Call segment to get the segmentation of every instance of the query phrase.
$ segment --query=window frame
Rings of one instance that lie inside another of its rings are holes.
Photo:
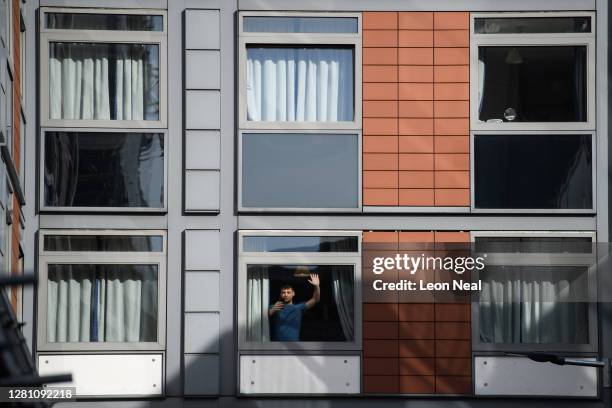
[[[166,308],[166,285],[167,235],[165,230],[101,230],[42,229],[38,232],[38,272],[39,276],[37,314],[37,350],[42,351],[161,351],[165,350]],[[48,264],[142,264],[157,265],[157,288],[158,292],[157,301],[157,342],[51,342],[47,341],[47,314]],[[163,242],[163,252],[141,252],[81,251],[44,251],[44,237],[49,235],[145,235],[162,236]]]
[[[470,172],[470,210],[474,213],[500,213],[525,214],[529,213],[542,214],[595,214],[597,210],[597,162],[596,158],[597,146],[597,134],[595,131],[549,130],[519,131],[507,132],[509,131],[497,129],[497,130],[475,130],[470,131]],[[540,136],[546,139],[546,135],[591,135],[592,163],[591,162],[592,171],[592,191],[593,197],[592,208],[588,209],[527,209],[505,208],[480,208],[476,207],[475,163],[476,159],[475,154],[475,136],[486,137],[496,137],[497,135],[510,136],[523,136],[527,135]]]
[[[41,7],[39,17],[39,33],[40,45],[39,56],[40,60],[39,77],[41,99],[40,104],[40,119],[41,127],[83,127],[111,128],[152,129],[167,128],[167,113],[168,91],[167,71],[168,59],[167,49],[168,25],[167,11],[156,9],[96,9],[53,7]],[[159,53],[159,120],[139,120],[53,119],[49,117],[50,96],[48,91],[49,87],[49,46],[50,42],[92,43],[148,44],[157,45]],[[45,13],[64,13],[103,14],[163,15],[163,31],[82,30],[78,29],[45,29]]]
[[[40,156],[40,162],[38,172],[39,176],[38,181],[38,188],[40,192],[38,199],[39,212],[49,213],[68,212],[74,213],[78,212],[97,213],[154,213],[167,212],[168,200],[168,130],[162,129],[114,129],[92,128],[74,128],[49,127],[45,128],[40,128],[39,140]],[[163,202],[163,207],[159,208],[139,207],[108,207],[100,206],[92,207],[76,206],[72,207],[66,206],[49,206],[45,205],[44,187],[45,164],[45,132],[89,133],[125,133],[164,134],[164,165],[163,188],[164,197]]]
[[[361,13],[335,12],[263,12],[245,11],[238,14],[238,60],[238,123],[240,129],[265,129],[269,130],[282,129],[286,131],[295,130],[337,130],[356,131],[361,129],[362,123],[362,26]],[[309,121],[300,122],[280,121],[247,121],[246,77],[247,49],[248,44],[291,46],[310,45],[333,46],[353,46],[353,70],[354,74],[353,99],[354,109],[352,121],[325,122]],[[358,33],[270,33],[244,32],[243,27],[244,17],[348,17],[357,19]]]
[[[470,14],[470,101],[470,126],[472,131],[486,131],[503,130],[512,131],[535,130],[596,130],[596,89],[595,85],[596,57],[596,16],[594,12],[533,12],[487,13],[479,12]],[[587,102],[587,122],[519,122],[487,123],[479,120],[478,93],[480,87],[478,70],[479,52],[479,46],[586,46],[587,50],[586,82]],[[545,17],[582,17],[587,16],[591,18],[591,33],[550,33],[522,34],[518,33],[506,34],[475,34],[475,19],[480,18]]]
[[[543,352],[596,353],[598,349],[598,329],[597,306],[595,302],[588,302],[588,344],[552,343],[489,343],[480,341],[480,321],[479,292],[473,292],[472,297],[471,311],[472,327],[472,337],[471,346],[474,354],[493,352]],[[596,270],[592,266],[596,260],[596,254],[538,253],[504,253],[494,254],[488,253],[486,265],[533,266],[586,266],[588,270],[587,274],[589,299],[595,299],[597,295],[597,281]],[[592,231],[471,231],[471,244],[474,245],[476,238],[487,237],[505,237],[514,238],[518,237],[543,238],[549,237],[556,238],[566,238],[583,237],[590,238],[595,246],[596,242],[596,232]],[[475,270],[471,279],[479,281],[479,273]]]
[[[363,166],[362,159],[363,155],[362,148],[362,130],[357,130],[352,131],[328,130],[324,132],[311,129],[297,132],[278,129],[267,130],[259,129],[240,129],[238,132],[238,161],[237,166],[238,190],[237,194],[238,204],[238,211],[243,212],[306,212],[329,213],[357,213],[361,212],[362,206],[362,174]],[[287,133],[294,134],[321,134],[356,135],[358,142],[358,164],[357,169],[358,173],[357,178],[358,183],[357,190],[357,207],[351,207],[336,208],[320,207],[249,207],[243,205],[243,181],[242,177],[243,161],[243,140],[244,134],[256,134],[254,133],[272,134],[270,133],[281,134]]]
[[[362,301],[361,280],[362,232],[354,230],[243,230],[238,230],[238,267],[236,291],[237,301],[238,341],[238,352],[264,351],[273,354],[293,354],[297,351],[305,350],[336,354],[340,351],[359,351],[362,347],[362,328],[361,313]],[[246,340],[247,288],[247,268],[248,264],[273,265],[352,265],[354,269],[354,325],[355,329],[353,341],[339,342],[327,342],[319,341],[307,342],[303,341],[295,342],[250,342]],[[357,237],[358,243],[357,252],[243,252],[243,240],[244,236],[352,236]]]

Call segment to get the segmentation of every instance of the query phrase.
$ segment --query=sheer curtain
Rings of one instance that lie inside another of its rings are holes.
[[[255,121],[353,121],[353,49],[309,48],[262,48],[248,47],[247,52],[247,120]]]
[[[158,119],[158,70],[159,64],[157,52],[153,52],[157,45],[128,44],[76,43],[58,43],[50,43],[49,68],[49,107],[51,119],[128,120]]]
[[[270,332],[268,315],[269,301],[269,290],[268,267],[264,266],[248,266],[247,275],[247,319],[246,323],[247,327],[247,341],[257,342],[270,341]]]
[[[587,287],[586,274],[572,276],[571,267],[507,267],[496,271],[489,277],[482,280],[482,290],[480,294],[480,335],[482,341],[493,343],[556,343],[579,344],[587,343],[588,337],[588,304],[583,302],[587,295]]]
[[[157,268],[152,265],[87,265],[79,264],[65,265],[49,264],[48,269],[47,335],[48,342],[152,342],[157,340]]]
[[[333,293],[336,304],[341,325],[346,341],[352,341],[354,338],[354,292],[352,270],[348,274],[346,269],[341,266],[332,266],[332,281]]]

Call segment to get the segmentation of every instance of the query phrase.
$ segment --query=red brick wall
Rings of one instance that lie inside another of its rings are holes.
[[[469,206],[469,12],[364,12],[363,20],[363,204],[371,206]]]
[[[437,299],[424,303],[411,303],[407,295],[396,295],[395,300],[384,303],[363,303],[363,393],[380,394],[472,394],[471,365],[471,315],[469,302],[455,303],[440,303]],[[387,243],[389,249],[394,246],[399,251],[404,243],[469,242],[469,233],[463,232],[364,232],[363,243]],[[364,273],[372,273],[367,271],[367,264],[364,260]],[[368,249],[364,249],[364,258],[368,258]]]

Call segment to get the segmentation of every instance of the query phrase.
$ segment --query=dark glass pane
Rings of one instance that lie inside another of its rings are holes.
[[[46,28],[51,29],[99,30],[143,31],[163,31],[163,16],[157,15],[108,14],[85,13],[45,13],[46,19]]]
[[[586,267],[570,266],[487,266],[480,274],[482,285],[479,302],[480,340],[487,343],[521,344],[588,344],[588,276]]]
[[[243,20],[243,32],[250,32],[283,33],[358,33],[358,22],[357,18],[345,17],[268,17],[246,16]]]
[[[245,236],[243,240],[243,247],[245,252],[358,252],[358,247],[357,237],[327,236]]]
[[[358,208],[358,135],[330,134],[243,134],[242,143],[242,202],[244,207],[310,208]]]
[[[590,135],[476,135],[474,140],[475,160],[475,207],[480,208],[539,209],[591,209],[593,205],[592,174],[592,148]]]
[[[336,342],[353,341],[355,337],[354,328],[355,321],[354,310],[354,302],[355,286],[353,265],[263,265],[247,265],[247,341],[257,342],[276,341],[294,342],[301,341]],[[320,281],[320,301],[314,304],[311,309],[304,308],[304,304],[313,297],[314,287],[310,282],[310,274],[317,274]],[[278,301],[283,302],[283,309],[269,316],[269,309]],[[291,288],[293,296],[290,300],[280,292],[287,287]]]
[[[129,252],[163,252],[163,236],[129,235],[44,235],[44,251],[87,251],[96,252],[100,251]]]
[[[49,118],[71,120],[159,120],[159,94],[160,90],[159,75],[159,45],[151,44],[89,43],[83,42],[51,42],[49,46]]]
[[[499,34],[522,33],[591,33],[591,18],[587,16],[582,17],[519,17],[497,18],[475,18],[475,33],[480,34]]]
[[[553,254],[558,253],[591,253],[595,250],[593,240],[588,237],[475,237],[475,248],[476,252],[491,253],[549,253]]]
[[[158,265],[142,264],[48,264],[47,310],[47,341],[54,342],[157,342],[158,300]]]
[[[480,121],[517,122],[585,122],[587,118],[587,46],[487,46],[479,48],[479,80],[481,89],[479,91],[479,117]]]
[[[70,132],[45,132],[44,181],[44,202],[46,206],[57,207],[139,207],[162,208],[164,201],[164,134],[133,133]]]

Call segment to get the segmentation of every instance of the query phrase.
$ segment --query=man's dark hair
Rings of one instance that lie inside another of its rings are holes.
[[[283,284],[280,288],[281,291],[285,289],[289,289],[294,290],[292,286],[288,284]]]

